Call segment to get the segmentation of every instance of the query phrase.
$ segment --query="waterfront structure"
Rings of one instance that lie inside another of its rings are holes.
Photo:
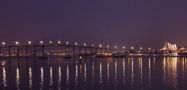
[[[167,56],[178,56],[178,49],[176,44],[172,44],[168,42],[165,42],[164,47],[160,49],[162,53],[162,55]]]
[[[26,42],[28,43],[23,44],[18,41],[17,41],[13,44],[15,45],[9,45],[5,43],[7,42],[2,42],[0,46],[0,57],[43,57],[77,57],[88,56],[107,57],[117,57],[136,56],[178,56],[180,55],[187,56],[185,48],[178,48],[176,44],[172,44],[168,42],[165,43],[163,48],[159,49],[161,50],[156,50],[152,48],[146,48],[148,49],[142,47],[136,48],[133,46],[129,47],[131,48],[127,48],[124,46],[120,47],[115,45],[115,46],[111,47],[113,46],[99,44],[99,45],[94,44],[90,44],[86,43],[80,44],[76,42],[72,44],[67,41],[68,42],[57,41],[56,43],[53,41],[46,42],[44,41],[39,41],[39,43],[34,43],[31,41]]]
[[[86,43],[80,44],[76,42],[72,44],[68,42],[57,41],[57,43],[56,43],[52,41],[47,42],[41,41],[38,43],[34,43],[30,41],[24,44],[19,43],[21,42],[16,41],[14,45],[7,45],[4,41],[0,46],[0,56],[3,57],[19,57],[23,56],[30,57],[57,57],[55,56],[62,57],[72,57],[89,55],[91,56],[98,55],[98,56],[102,55],[109,56],[111,55],[113,51],[112,50],[108,45],[105,47],[100,44],[101,45],[88,44]]]
[[[164,47],[160,50],[165,50],[176,51],[178,49],[176,44],[172,44],[168,42],[165,42]]]

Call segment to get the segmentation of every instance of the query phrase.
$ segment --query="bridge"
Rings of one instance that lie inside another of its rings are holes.
[[[37,45],[37,43],[33,43],[30,41],[24,44],[21,44],[21,43],[17,41],[14,45],[9,45],[4,42],[1,43],[0,48],[0,57],[73,57],[88,56],[88,55],[93,56],[103,56],[101,55],[107,56],[111,56],[113,52],[115,52],[116,49],[115,48],[117,48],[117,46],[113,49],[110,48],[108,44],[106,47],[103,47],[100,43],[100,45],[89,44],[83,43],[82,45],[77,43],[71,44],[69,42],[65,42],[63,43],[60,41],[56,42],[49,41],[48,43],[44,43],[44,41],[40,41]]]

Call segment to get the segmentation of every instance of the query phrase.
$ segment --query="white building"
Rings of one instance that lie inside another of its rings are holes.
[[[168,42],[165,42],[164,47],[160,50],[168,50],[173,51],[177,51],[177,49],[178,49],[176,44],[172,44]]]

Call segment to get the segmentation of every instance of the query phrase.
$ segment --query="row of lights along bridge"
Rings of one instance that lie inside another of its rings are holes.
[[[102,44],[100,44],[97,46],[94,45],[96,44],[91,44],[91,47],[95,47],[106,48],[111,48],[110,45],[106,45],[106,47],[103,47]],[[60,44],[58,45],[63,44],[61,41],[57,41],[57,43],[53,43],[53,41],[48,41],[50,42],[45,44]],[[78,45],[78,43],[76,42],[73,44],[76,46],[90,46],[88,45],[86,44],[88,43],[83,43],[83,45]],[[35,45],[30,41],[29,41],[25,44],[28,45]],[[17,41],[15,43],[16,47],[17,46],[21,45],[21,43]],[[45,45],[44,41],[40,41],[39,44],[41,45]],[[6,46],[6,42],[2,42],[1,45],[2,46]],[[68,42],[63,43],[66,45],[70,45],[70,43]],[[132,46],[129,48],[133,50],[134,48],[134,46]],[[120,47],[123,49],[126,49],[125,46]],[[119,48],[117,47],[119,46],[114,46],[115,49]],[[143,47],[138,48],[141,50],[143,50]],[[149,51],[151,48],[148,48]],[[71,45],[72,45],[72,44],[71,43]]]

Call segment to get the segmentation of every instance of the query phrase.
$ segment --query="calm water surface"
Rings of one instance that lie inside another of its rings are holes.
[[[187,58],[183,58],[171,57],[163,58],[159,57],[155,58],[113,58],[96,58],[88,57],[81,60],[77,59],[64,59],[60,58],[40,59],[0,59],[0,90],[58,90],[187,90]]]

